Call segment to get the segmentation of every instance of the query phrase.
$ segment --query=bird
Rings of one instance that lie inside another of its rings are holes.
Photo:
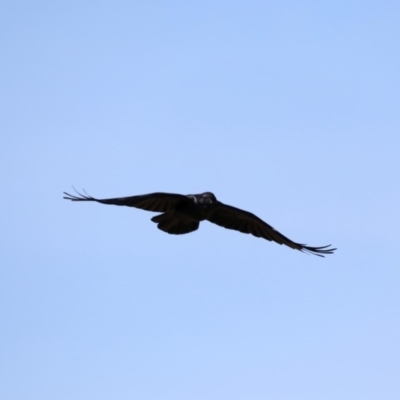
[[[225,228],[248,234],[284,245],[296,250],[322,257],[329,254],[333,254],[336,249],[330,245],[314,247],[294,242],[252,213],[220,202],[213,193],[209,192],[187,195],[159,192],[141,195],[103,199],[94,198],[85,191],[83,195],[76,190],[76,196],[65,192],[63,199],[79,202],[95,202],[108,205],[124,206],[138,208],[143,210],[162,213],[151,218],[160,230],[170,234],[177,235],[186,234],[197,230],[201,221],[207,221]]]

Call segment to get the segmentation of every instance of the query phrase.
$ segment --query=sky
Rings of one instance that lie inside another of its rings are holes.
[[[400,399],[400,259],[399,255],[400,89],[400,3],[396,1],[154,1],[18,1],[0,4],[0,110],[1,154],[0,351],[0,398],[10,400],[102,400],[121,399],[160,400],[322,400]],[[279,245],[203,222],[197,232],[179,236],[164,234],[149,219],[155,214],[131,208],[63,201],[63,191],[72,192],[74,187],[99,198],[130,196],[160,191],[187,194],[212,191],[220,201],[254,213],[294,241],[315,246],[331,244],[339,250],[323,259]]]

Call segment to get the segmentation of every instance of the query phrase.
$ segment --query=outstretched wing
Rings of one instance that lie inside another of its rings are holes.
[[[106,199],[97,199],[87,194],[88,193],[82,194],[76,191],[77,195],[72,195],[68,193],[64,192],[64,199],[75,201],[93,201],[104,204],[123,206],[133,207],[149,211],[160,212],[164,212],[173,211],[177,205],[183,202],[190,202],[191,200],[186,196],[178,194],[164,193],[159,192],[143,195]]]
[[[224,204],[218,201],[215,207],[215,211],[206,219],[209,221],[225,228],[239,231],[243,233],[251,234],[258,237],[281,244],[283,244],[293,249],[310,253],[322,257],[326,254],[331,254],[337,249],[329,248],[330,246],[313,247],[291,241],[290,239],[286,237],[255,215],[249,212]]]

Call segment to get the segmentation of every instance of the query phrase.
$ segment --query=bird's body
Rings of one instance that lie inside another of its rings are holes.
[[[158,192],[145,195],[106,199],[97,199],[85,194],[71,195],[64,192],[66,199],[74,201],[93,201],[105,204],[133,207],[155,212],[162,213],[150,219],[156,223],[159,229],[170,234],[185,234],[197,230],[201,221],[207,220],[222,227],[239,231],[243,233],[249,233],[255,236],[279,243],[300,251],[311,253],[322,257],[326,254],[332,254],[336,249],[329,248],[329,246],[313,247],[294,242],[289,239],[252,213],[227,205],[218,201],[213,193],[209,192],[193,195],[184,195]]]

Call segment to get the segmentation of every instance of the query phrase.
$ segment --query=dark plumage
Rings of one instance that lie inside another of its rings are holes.
[[[307,252],[322,257],[326,254],[332,254],[336,249],[329,246],[313,247],[294,242],[289,239],[252,213],[224,204],[217,200],[214,194],[210,192],[194,195],[184,195],[158,192],[144,195],[107,199],[97,199],[85,194],[72,195],[65,192],[65,199],[76,201],[94,201],[99,203],[140,208],[149,211],[162,213],[150,219],[156,223],[159,229],[170,234],[185,234],[197,230],[201,221],[206,220],[225,228],[235,230],[278,243],[303,252]]]

